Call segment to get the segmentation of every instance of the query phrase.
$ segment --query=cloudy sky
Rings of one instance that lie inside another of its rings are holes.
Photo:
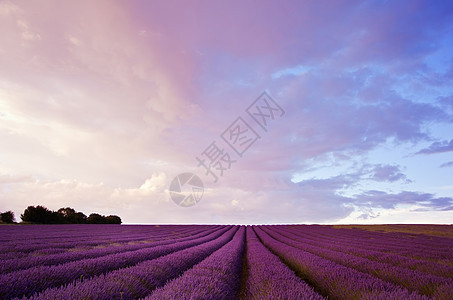
[[[40,204],[52,209],[69,206],[85,213],[118,214],[127,223],[453,223],[453,4],[448,1],[59,1],[0,1],[0,211],[13,210],[18,218],[26,206]],[[195,174],[204,184],[204,193],[199,203],[190,207],[177,206],[170,198],[169,187],[176,175],[187,172]],[[274,101],[258,98],[265,91]],[[245,151],[234,152],[236,146]]]

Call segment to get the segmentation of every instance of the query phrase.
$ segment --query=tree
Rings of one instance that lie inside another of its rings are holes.
[[[114,215],[110,215],[106,217],[105,218],[108,224],[121,224],[122,222],[121,218],[118,216]]]
[[[68,207],[61,208],[56,211],[52,211],[43,206],[37,205],[39,206],[28,206],[27,208],[21,216],[22,221],[25,222],[43,224],[114,224],[120,224],[123,222],[119,216],[113,215],[105,216],[95,213],[90,214],[88,218],[83,212],[76,212],[76,210],[72,208]]]
[[[72,208],[68,207],[64,208],[60,208],[57,212],[61,215],[63,216],[61,217],[67,218],[71,216],[77,212]]]
[[[74,224],[85,224],[87,221],[87,216],[81,212],[76,212],[72,217],[73,222],[74,220]]]
[[[105,217],[100,215],[101,214],[93,213],[89,215],[87,219],[87,223],[92,224],[105,224]]]
[[[86,223],[86,219],[87,219],[86,215],[80,212],[76,212],[75,209],[68,207],[64,208],[60,208],[57,212],[59,216],[60,223],[73,224],[81,224]]]
[[[15,217],[13,212],[11,211],[6,211],[8,212],[1,213],[0,216],[0,221],[4,223],[14,223],[15,221]]]
[[[39,206],[28,206],[25,210],[23,214],[21,214],[21,217],[22,221],[27,222],[33,223],[48,224],[54,224],[59,223],[59,216],[57,212],[54,212],[41,205],[37,205]]]
[[[86,221],[87,223],[92,224],[121,224],[122,222],[121,218],[119,216],[113,215],[105,216],[95,213],[91,213],[93,214],[90,214]]]

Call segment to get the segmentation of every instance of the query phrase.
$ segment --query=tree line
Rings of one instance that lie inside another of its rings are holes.
[[[46,224],[121,224],[122,222],[121,217],[114,215],[105,216],[97,213],[92,213],[87,217],[84,213],[75,211],[75,209],[69,207],[61,208],[56,211],[53,211],[43,206],[39,205],[37,206],[28,206],[20,217],[23,223]],[[15,217],[13,211],[8,211],[0,214],[0,223],[15,223]]]

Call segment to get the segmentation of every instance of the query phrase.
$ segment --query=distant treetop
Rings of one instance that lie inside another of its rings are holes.
[[[23,214],[21,214],[21,218],[23,222],[35,223],[42,224],[120,224],[123,222],[119,216],[113,215],[105,216],[95,213],[90,214],[88,218],[83,212],[76,212],[75,209],[69,207],[61,208],[56,211],[52,211],[45,207],[40,205],[36,206],[28,206],[25,210]]]
[[[15,223],[15,217],[13,212],[12,211],[8,211],[6,212],[0,213],[0,223]]]

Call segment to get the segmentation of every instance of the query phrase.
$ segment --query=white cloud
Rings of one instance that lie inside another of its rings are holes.
[[[273,79],[277,79],[283,77],[291,75],[293,76],[297,76],[305,73],[309,71],[310,69],[311,68],[301,65],[296,65],[298,66],[286,68],[275,72],[271,74],[271,78]]]
[[[1,1],[0,4],[0,15],[6,16],[14,14],[20,11],[20,8],[16,5],[10,1],[6,0],[7,1]]]

